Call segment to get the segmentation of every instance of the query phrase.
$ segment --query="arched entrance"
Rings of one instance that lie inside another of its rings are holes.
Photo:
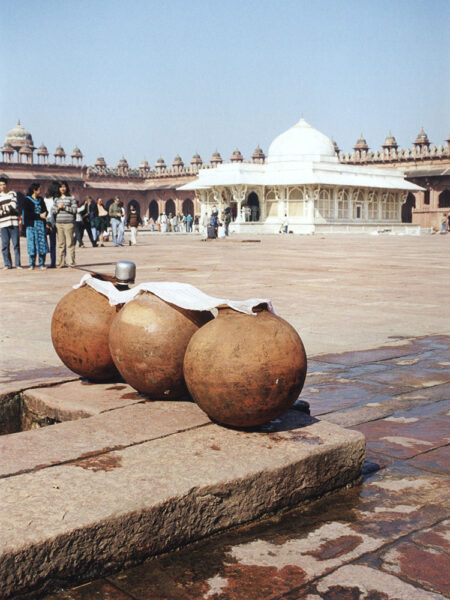
[[[175,212],[175,204],[173,200],[172,199],[168,199],[165,204],[165,213],[168,217],[170,213],[173,217],[176,213]]]
[[[412,209],[415,208],[416,203],[415,202],[415,198],[414,196],[410,191],[405,202],[401,208],[401,217],[403,223],[412,223]]]
[[[149,218],[151,218],[156,222],[159,216],[159,209],[157,201],[153,199],[150,203],[149,206]]]
[[[258,195],[254,191],[248,195],[247,204],[250,209],[250,216],[249,220],[253,222],[259,221],[260,213],[260,208]]]
[[[439,196],[439,205],[438,203],[439,208],[450,208],[450,190],[444,190]]]
[[[186,216],[189,214],[194,217],[194,205],[192,200],[188,198],[183,201],[182,210],[184,216]]]

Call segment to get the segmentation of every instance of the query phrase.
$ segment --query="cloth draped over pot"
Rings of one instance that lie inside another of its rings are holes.
[[[111,282],[98,279],[90,275],[84,275],[78,285],[72,286],[76,289],[84,285],[88,285],[108,298],[109,304],[113,306],[129,302],[138,294],[142,292],[149,292],[169,303],[184,309],[200,311],[212,310],[219,307],[228,306],[236,311],[248,314],[256,314],[252,309],[264,304],[268,311],[275,314],[271,299],[253,298],[239,301],[213,297],[206,294],[194,286],[189,284],[177,282],[147,282],[126,290],[118,290]]]

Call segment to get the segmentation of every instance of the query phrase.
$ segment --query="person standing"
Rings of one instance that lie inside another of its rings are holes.
[[[48,241],[50,257],[50,268],[56,268],[56,224],[54,215],[52,211],[55,199],[58,195],[58,182],[51,182],[45,195],[44,202],[46,207],[47,213],[46,232],[48,237]]]
[[[58,196],[55,200],[52,211],[55,218],[57,233],[57,268],[64,268],[66,261],[69,267],[75,266],[75,238],[74,234],[75,222],[75,218],[77,211],[77,203],[75,198],[71,196],[68,184],[65,182],[60,182],[58,189]]]
[[[85,211],[85,207],[84,203],[77,206],[77,210],[75,218],[75,247],[78,242],[79,248],[84,248],[83,237],[84,232],[82,215]]]
[[[17,203],[17,197],[14,191],[7,191],[8,181],[6,177],[0,177],[0,224],[2,247],[2,253],[4,265],[4,269],[13,269],[10,248],[12,242],[14,254],[15,267],[21,270],[20,253],[19,213]]]
[[[185,218],[186,218],[186,232],[189,233],[191,232],[191,228],[193,219],[192,215],[189,213],[188,213]]]
[[[229,237],[229,226],[231,222],[231,211],[230,207],[226,207],[224,213],[224,226],[225,236]]]
[[[127,219],[128,226],[130,227],[130,234],[131,236],[130,245],[137,245],[137,230],[138,226],[142,224],[142,220],[140,216],[137,212],[135,206],[130,206]]]
[[[84,231],[87,231],[89,239],[93,247],[98,246],[93,237],[90,223],[89,208],[89,196],[77,209],[75,228],[76,241],[77,241],[80,247],[84,247],[83,239]]]
[[[168,228],[168,219],[167,215],[163,212],[160,216],[159,218],[160,226],[160,231],[163,233],[167,232]]]
[[[209,224],[210,218],[207,212],[205,212],[202,217],[201,221],[202,229],[201,233],[204,233],[207,237],[207,229]]]
[[[33,183],[30,186],[23,205],[23,224],[26,230],[27,248],[31,270],[35,269],[36,257],[38,255],[38,265],[41,270],[45,270],[45,259],[46,255],[49,251],[46,235],[45,222],[46,224],[47,211],[45,203],[40,194],[41,189],[39,183]]]
[[[113,246],[122,246],[123,238],[123,222],[122,224],[123,209],[120,205],[120,199],[117,195],[109,208],[109,215],[111,224],[113,240]]]
[[[97,213],[98,211],[97,224],[98,234],[101,242],[100,245],[102,247],[104,246],[103,242],[110,240],[108,238],[109,218],[108,213],[104,207],[102,198],[99,197],[97,200]],[[108,239],[105,239],[105,235],[106,235]]]
[[[98,224],[98,208],[97,204],[92,197],[88,196],[88,200],[89,202],[88,206],[89,214],[89,218],[92,235],[92,239],[93,239],[96,245],[98,245],[98,240],[99,234],[97,226]]]

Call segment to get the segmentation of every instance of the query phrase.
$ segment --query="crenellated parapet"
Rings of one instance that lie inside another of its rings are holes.
[[[430,161],[438,163],[450,159],[450,136],[446,139],[446,144],[437,145],[431,145],[427,135],[422,128],[414,142],[412,148],[400,149],[394,137],[390,131],[382,146],[381,150],[369,151],[370,150],[362,135],[355,146],[352,153],[342,153],[337,150],[337,154],[341,163],[350,164],[371,164],[376,165],[383,164],[395,166],[402,164]]]

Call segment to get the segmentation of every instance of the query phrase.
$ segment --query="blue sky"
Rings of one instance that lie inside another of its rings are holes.
[[[32,134],[36,146],[44,142],[52,153],[60,142],[69,155],[76,144],[84,153],[86,163],[92,164],[100,153],[114,166],[123,153],[132,167],[145,157],[152,165],[161,154],[169,165],[178,152],[187,164],[196,150],[206,162],[217,147],[226,160],[237,145],[247,159],[259,143],[266,152],[272,139],[303,117],[313,126],[336,140],[342,150],[349,152],[362,132],[372,149],[379,149],[390,129],[402,148],[411,146],[422,125],[433,143],[442,144],[450,132],[450,55],[449,50],[450,2],[446,0],[347,0],[279,1],[135,0],[2,0],[2,33],[0,37],[0,71],[2,78],[0,97],[0,142],[19,119]]]

